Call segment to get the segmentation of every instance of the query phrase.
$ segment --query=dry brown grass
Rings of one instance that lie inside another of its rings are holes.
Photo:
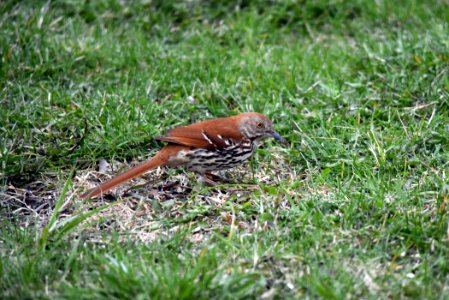
[[[275,205],[279,210],[289,206],[286,196],[293,196],[294,192],[290,190],[276,197],[265,191],[283,181],[293,182],[297,176],[294,171],[289,168],[281,155],[277,154],[270,163],[261,162],[257,171],[253,175],[249,163],[223,173],[224,177],[234,182],[250,182],[254,179],[259,184],[226,184],[216,187],[209,187],[194,174],[178,170],[157,169],[137,178],[101,197],[87,201],[80,200],[78,195],[117,174],[118,170],[122,171],[130,167],[117,162],[112,162],[113,168],[100,162],[101,171],[79,170],[74,178],[58,217],[59,223],[77,214],[84,213],[109,203],[117,203],[99,212],[84,223],[83,234],[88,234],[90,240],[100,242],[100,236],[106,232],[116,232],[145,243],[151,242],[162,236],[168,236],[186,227],[192,230],[191,241],[201,243],[208,235],[209,231],[223,230],[231,225],[231,230],[244,230],[249,232],[268,226],[269,222],[261,224],[256,220],[240,219],[234,210],[234,204],[239,209],[246,205],[257,205],[261,201],[270,206]],[[22,228],[37,226],[41,228],[47,224],[53,212],[55,202],[62,189],[62,180],[58,180],[54,177],[47,177],[20,188],[11,186],[0,195],[2,210],[9,218],[14,218]]]

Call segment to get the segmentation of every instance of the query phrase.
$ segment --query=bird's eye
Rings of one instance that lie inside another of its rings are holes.
[[[263,128],[264,127],[263,123],[257,123],[256,126],[258,128]]]

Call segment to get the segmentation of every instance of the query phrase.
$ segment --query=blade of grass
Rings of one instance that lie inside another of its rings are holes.
[[[64,201],[65,197],[72,182],[72,179],[74,175],[75,170],[73,169],[70,174],[69,177],[65,183],[62,191],[60,195],[55,204],[55,206],[52,214],[48,224],[43,228],[40,235],[38,239],[38,248],[41,250],[45,249],[49,236],[49,234],[54,226]]]
[[[59,239],[63,238],[74,230],[84,221],[105,209],[109,208],[113,206],[121,203],[125,201],[124,199],[117,201],[99,207],[86,213],[78,214],[64,220],[56,224],[54,229],[49,232],[55,234],[55,238]],[[92,225],[102,220],[100,219],[90,223],[87,227]]]

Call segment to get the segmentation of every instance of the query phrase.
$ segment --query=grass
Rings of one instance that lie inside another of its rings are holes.
[[[195,1],[65,1],[1,2],[0,6],[0,218],[0,295],[4,298],[264,298],[373,298],[416,298],[443,299],[449,292],[449,235],[448,231],[449,111],[449,7],[445,1]],[[194,175],[180,170],[155,171],[103,199],[84,203],[76,196],[98,181],[154,154],[161,145],[153,138],[178,125],[247,111],[257,111],[270,116],[279,132],[292,144],[285,148],[268,140],[251,163],[226,173],[233,180],[258,185],[257,190],[244,185],[224,185],[219,192],[196,181]],[[102,158],[113,167],[94,171]]]

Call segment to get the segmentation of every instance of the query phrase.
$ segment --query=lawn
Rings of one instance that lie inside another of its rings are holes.
[[[97,1],[63,0],[59,1],[2,1],[0,10],[0,298],[27,299],[43,298],[166,299],[268,299],[299,298],[347,299],[443,299],[449,296],[449,7],[448,1],[324,0],[304,1]],[[250,162],[221,174],[234,182],[211,188],[197,179],[196,175],[181,169],[154,170],[98,199],[82,201],[79,194],[135,164],[151,157],[163,144],[154,139],[173,127],[207,119],[232,115],[251,110],[266,114],[289,143],[288,147],[268,139]]]

